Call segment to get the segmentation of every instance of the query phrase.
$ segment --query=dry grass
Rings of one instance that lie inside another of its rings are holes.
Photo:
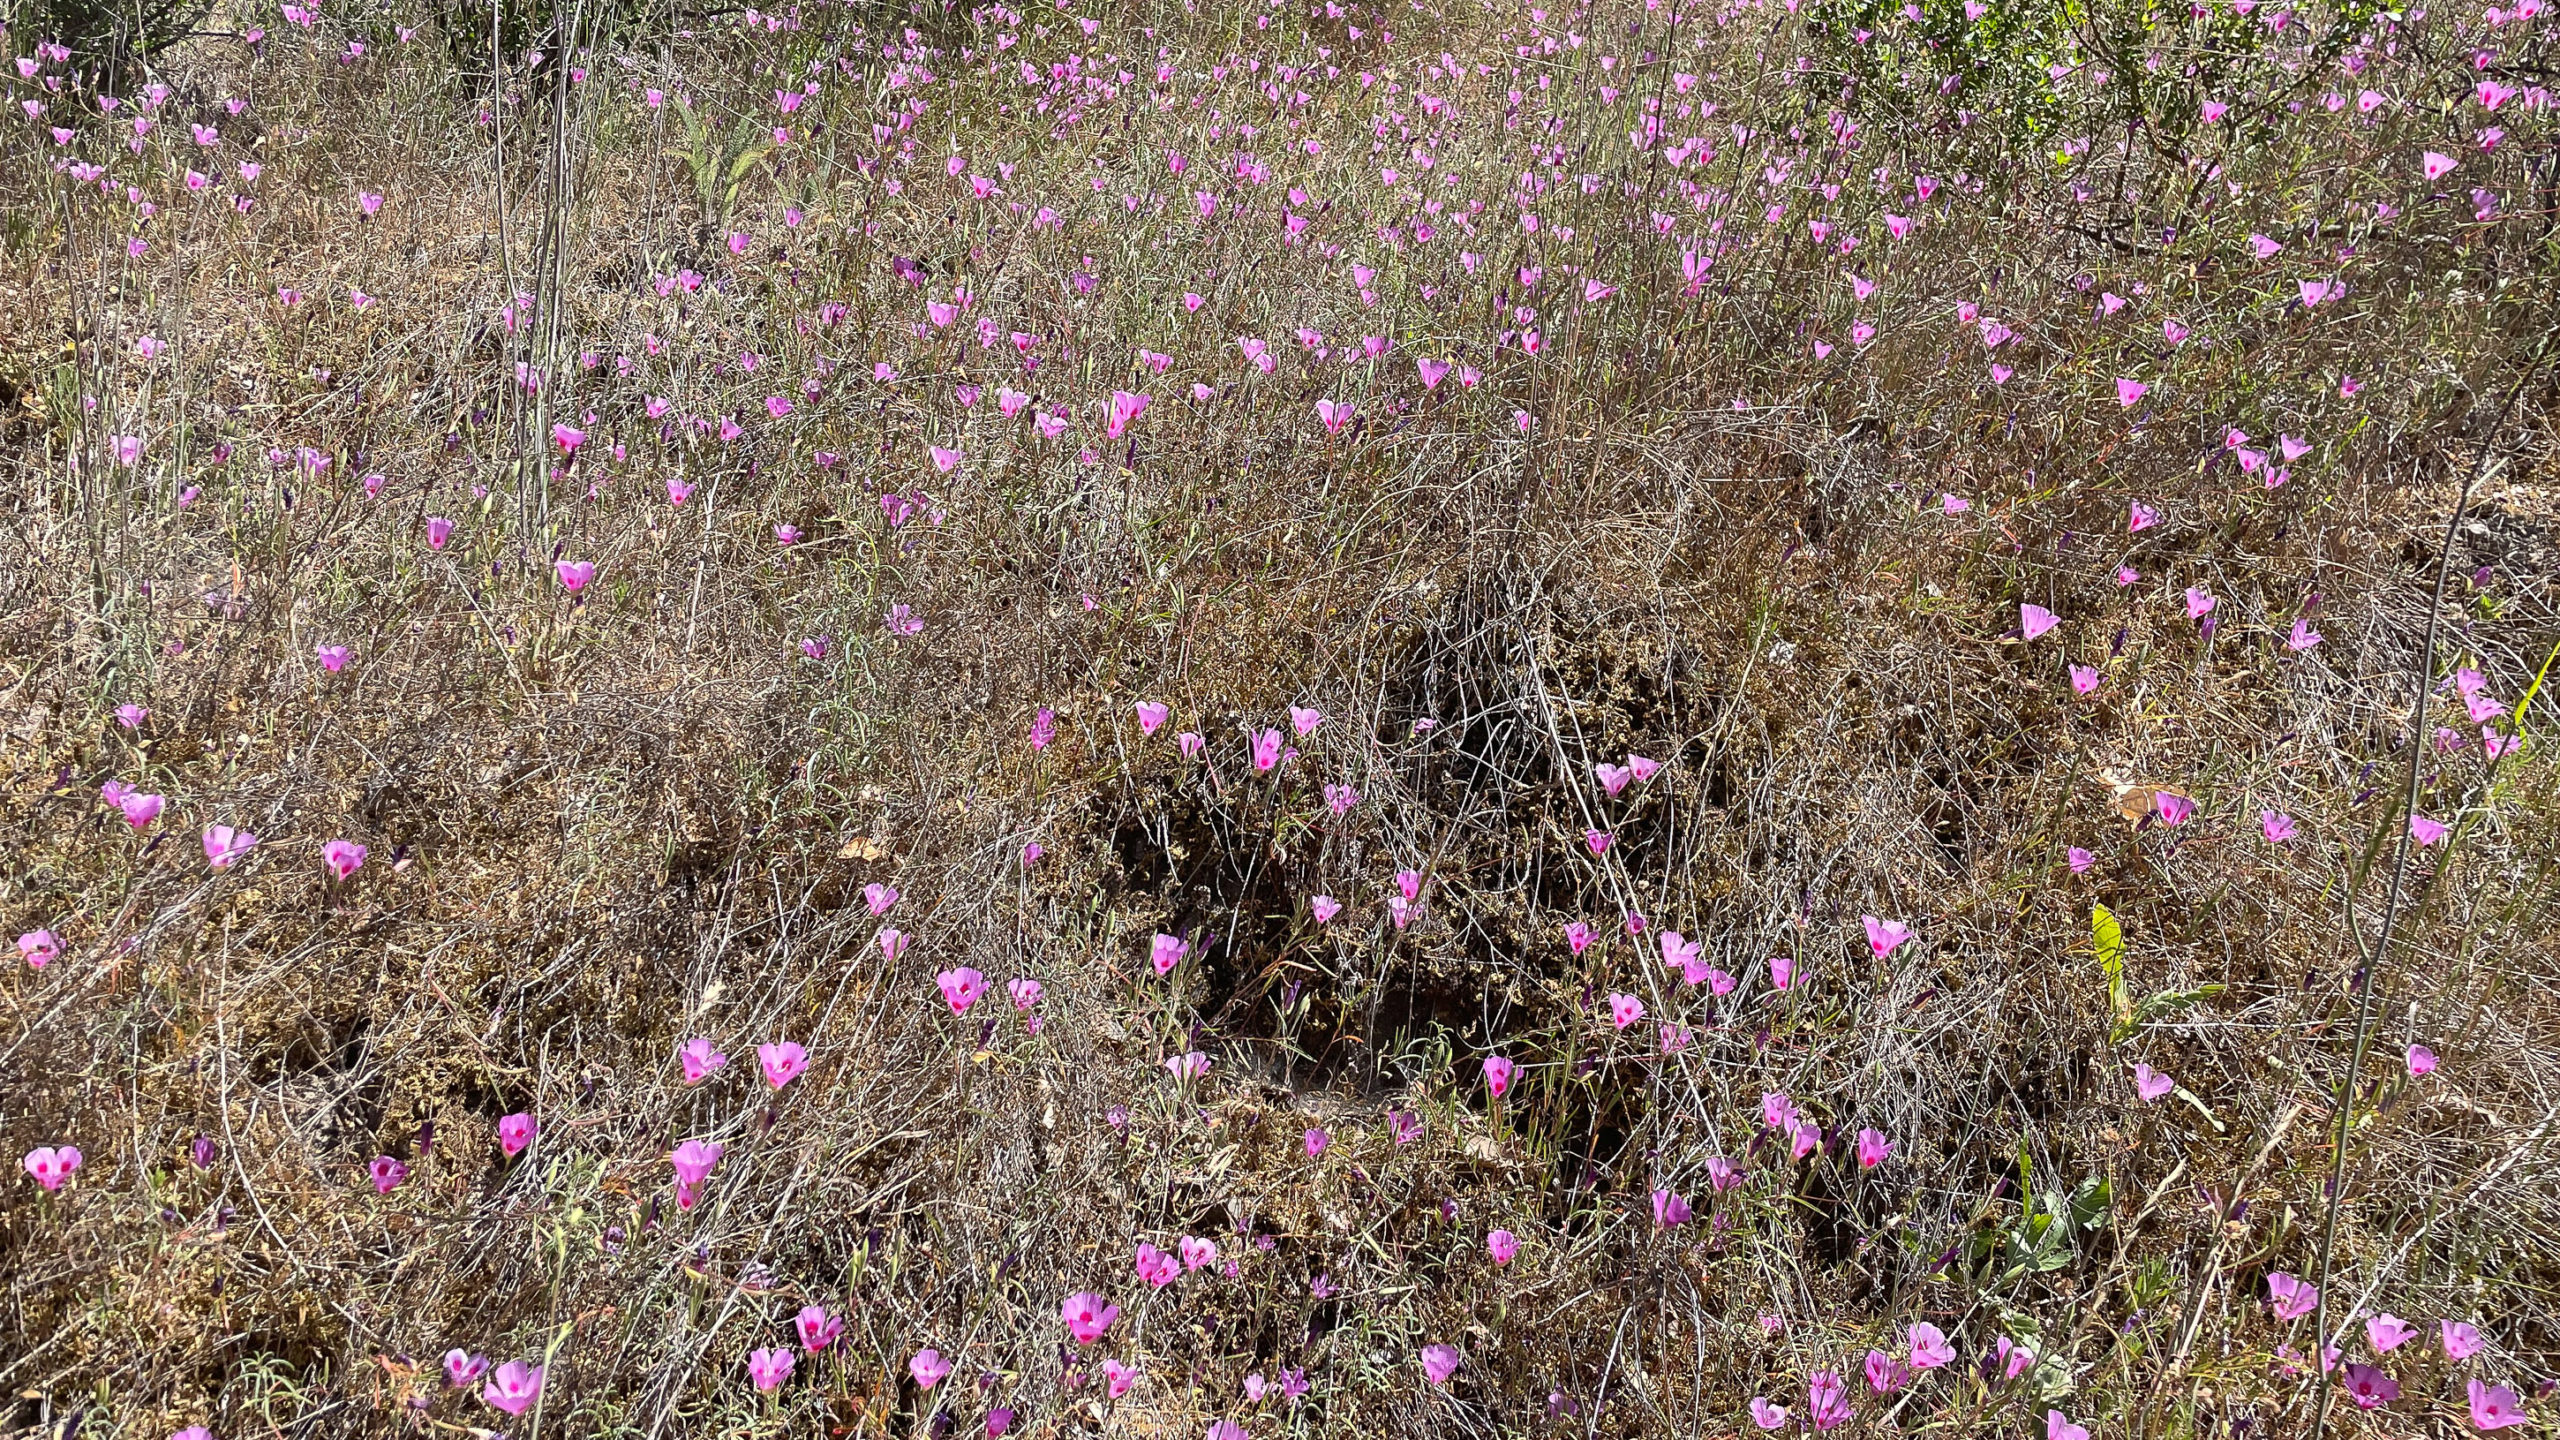
[[[2560,616],[2552,463],[2553,124],[2538,91],[2483,112],[2474,82],[2548,76],[2544,22],[2343,16],[2201,19],[1928,14],[1979,67],[1948,97],[1897,12],[1591,10],[1131,8],[1097,16],[865,11],[580,31],[581,84],[518,63],[492,106],[484,42],[426,17],[240,15],[154,72],[172,91],[138,154],[70,82],[3,139],[0,922],[63,945],[0,989],[0,1141],[84,1152],[60,1191],[18,1176],[0,1213],[8,1425],[60,1433],[913,1433],[1013,1410],[1021,1432],[1734,1435],[1825,1368],[1849,1377],[1858,1433],[2033,1434],[2053,1407],[2110,1437],[2309,1434],[2311,1322],[2270,1316],[2265,1276],[2313,1273],[2362,964],[2383,922],[2437,554],[2462,493],[2427,729],[2457,709],[2460,665],[2538,736]],[[2392,1406],[2328,1415],[2345,1433],[2454,1433],[2475,1376],[2534,1395],[2560,1348],[2553,770],[2538,740],[2492,766],[2476,737],[2424,760],[2420,809],[2455,829],[2409,859],[2353,1116],[2329,1313],[2410,1317]],[[512,1421],[438,1373],[448,1348],[549,1364],[542,1407]],[[805,1304],[845,1313],[845,1338],[766,1396],[745,1368]],[[1879,1397],[1857,1371],[1925,1319],[1954,1339],[1959,1364]],[[1627,142],[1640,95],[1676,110],[1721,153],[1685,167]],[[1149,1291],[1129,1255],[1187,1235],[1234,1261]],[[2281,489],[2239,471],[2221,436],[2310,438]],[[726,1145],[695,1209],[676,1206],[668,1151],[690,1137]],[[1070,1345],[1057,1306],[1091,1288],[1125,1310],[1100,1346]],[[1802,1159],[1760,1121],[1764,1091],[1791,1095],[1829,1142]],[[796,135],[724,197],[696,179],[781,123]],[[1297,704],[1327,717],[1267,774],[1248,746]],[[1720,999],[1660,963],[1667,928],[1740,983]],[[2092,904],[2123,925],[2126,1018],[2093,951]],[[994,411],[1012,385],[1073,421],[1057,441]],[[238,865],[208,869],[197,833],[221,822],[263,837]],[[97,794],[110,779],[168,798],[139,831]],[[784,1038],[812,1063],[777,1094],[752,1052]],[[50,167],[108,161],[158,213]],[[955,1017],[933,977],[965,965],[995,986]],[[1664,768],[1612,797],[1592,769],[1634,751]],[[2445,1361],[2436,1318],[2478,1322],[2483,1355]],[[731,1064],[689,1086],[674,1057],[700,1034]],[[2006,1336],[2040,1357],[2016,1382],[1976,1365]],[[1915,941],[1874,958],[1860,916],[1907,921]],[[1113,389],[1154,396],[1125,436],[1103,434]],[[1146,963],[1158,931],[1198,942],[1168,979]],[[1107,50],[1110,94],[1050,77]],[[1036,1030],[1004,1002],[1013,976],[1042,981]],[[906,1361],[930,1345],[957,1368],[924,1393]],[[370,847],[343,883],[320,860],[334,838]],[[1966,301],[2017,332],[1987,359]],[[1466,1357],[1444,1388],[1416,1360],[1434,1343]],[[1391,920],[1398,871],[1420,877],[1418,918]],[[522,1112],[540,1135],[507,1158],[496,1122]],[[1522,1067],[1498,1103],[1479,1073],[1494,1052]],[[2424,150],[2463,157],[2455,181],[2418,183]],[[813,74],[821,92],[787,117],[767,97]],[[1694,1220],[1658,1228],[1653,1191],[1687,1196]],[[1107,1400],[1104,1354],[1146,1373]],[[1481,368],[1424,387],[1416,357]],[[2141,1103],[2137,1061],[2180,1087]],[[573,599],[551,562],[598,566]]]

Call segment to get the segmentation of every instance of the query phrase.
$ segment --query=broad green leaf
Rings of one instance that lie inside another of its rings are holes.
[[[2121,925],[2104,905],[2092,905],[2092,927],[2095,952],[2107,983],[2110,1007],[2120,1032],[2128,1028],[2132,1013],[2124,972],[2124,946]]]

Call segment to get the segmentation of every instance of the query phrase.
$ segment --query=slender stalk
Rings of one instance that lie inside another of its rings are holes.
[[[493,181],[499,257],[504,291],[502,306],[512,307],[517,291],[513,269],[506,197],[506,162],[503,138],[505,119],[505,68],[502,46],[502,14],[499,0],[490,0],[492,77],[489,107],[493,154]],[[516,458],[515,429],[510,413],[515,408],[505,383],[508,357],[514,349],[513,344],[501,336],[500,385],[495,427],[507,433],[511,460]],[[520,464],[518,468],[519,533],[524,526]]]
[[[2401,823],[2381,929],[2373,950],[2364,959],[2355,1033],[2348,1070],[2336,1099],[2337,1118],[2315,1285],[2313,1361],[2320,1379],[2312,1440],[2322,1440],[2332,1395],[2332,1368],[2325,1362],[2330,1338],[2326,1319],[2335,1241],[2345,1182],[2345,1159],[2360,1073],[2370,1045],[2375,1003],[2401,903],[2411,839],[2407,818],[2416,815],[2425,746],[2427,707],[2434,680],[2435,647],[2455,539],[2473,491],[2500,463],[2495,440],[2539,366],[2539,355],[2508,396],[2486,438],[2481,462],[2467,475],[2445,527],[2414,686],[2415,695]]]

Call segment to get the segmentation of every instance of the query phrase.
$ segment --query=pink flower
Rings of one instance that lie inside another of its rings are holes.
[[[2059,623],[2058,617],[2050,609],[2029,603],[2020,605],[2021,626],[2023,637],[2031,641],[2050,631]]]
[[[1078,1292],[1067,1297],[1062,1305],[1061,1318],[1078,1344],[1091,1345],[1103,1337],[1120,1313],[1119,1307],[1109,1304],[1101,1295],[1090,1292]]]
[[[1169,709],[1165,705],[1146,701],[1140,701],[1134,706],[1143,735],[1152,736],[1169,717]]]
[[[368,1173],[378,1193],[386,1195],[404,1181],[409,1172],[409,1166],[394,1158],[386,1155],[377,1157],[368,1164]]]
[[[1774,1431],[1785,1427],[1789,1411],[1785,1407],[1774,1404],[1764,1397],[1756,1396],[1750,1401],[1749,1412],[1755,1425],[1762,1430]]]
[[[1107,1392],[1110,1398],[1117,1399],[1125,1395],[1143,1375],[1138,1367],[1127,1365],[1115,1359],[1104,1359],[1101,1367],[1106,1379]]]
[[[830,1348],[844,1334],[845,1320],[816,1305],[802,1307],[795,1317],[794,1323],[803,1350],[814,1354]]]
[[[2349,1397],[2358,1408],[2370,1410],[2395,1401],[2400,1397],[2400,1388],[2394,1379],[2379,1368],[2350,1361],[2345,1368],[2346,1387]]]
[[[2297,823],[2288,815],[2271,810],[2261,811],[2261,826],[2263,836],[2271,843],[2284,843],[2298,835]]]
[[[699,1189],[724,1152],[723,1145],[690,1138],[671,1152],[670,1162],[676,1174],[679,1208],[690,1209],[696,1201]]]
[[[1319,925],[1328,924],[1342,908],[1340,902],[1327,895],[1317,895],[1310,897],[1309,903],[1311,912]]]
[[[1027,1012],[1038,1005],[1044,994],[1044,988],[1040,981],[1027,977],[1017,977],[1007,982],[1007,992],[1017,1010]]]
[[[1160,976],[1169,974],[1190,952],[1191,942],[1187,939],[1159,932],[1152,938],[1150,957],[1152,966]]]
[[[937,977],[937,984],[954,1016],[964,1015],[985,990],[987,982],[982,974],[973,968],[964,966],[940,972]]]
[[[581,591],[593,580],[597,569],[593,562],[561,560],[555,562],[555,574],[560,584],[573,595]]]
[[[910,946],[912,937],[894,928],[883,928],[876,940],[886,961],[895,964]]]
[[[1134,1261],[1136,1272],[1151,1288],[1160,1289],[1179,1277],[1182,1272],[1180,1262],[1173,1256],[1159,1250],[1150,1243],[1142,1242],[1137,1248]]]
[[[1187,1236],[1179,1237],[1177,1248],[1185,1272],[1207,1268],[1216,1262],[1218,1254],[1217,1246],[1209,1240]]]
[[[491,1363],[486,1356],[473,1354],[458,1347],[447,1352],[442,1358],[442,1364],[450,1385],[455,1388],[467,1388],[488,1372]]]
[[[2130,408],[2139,403],[2149,392],[2151,386],[2128,378],[2119,378],[2115,383],[2120,406]]]
[[[2188,798],[2165,790],[2157,792],[2155,802],[2158,815],[2164,825],[2173,826],[2182,824],[2194,814],[2194,802]]]
[[[2408,822],[2410,834],[2420,848],[2430,847],[2443,840],[2449,828],[2443,823],[2419,814],[2412,813]]]
[[[789,1350],[778,1347],[766,1347],[754,1350],[749,1357],[748,1368],[751,1381],[759,1392],[771,1392],[786,1382],[798,1358]]]
[[[1818,1431],[1825,1431],[1843,1426],[1852,1416],[1846,1385],[1835,1371],[1817,1371],[1809,1377],[1807,1407],[1811,1421]]]
[[[1613,992],[1608,997],[1611,1018],[1616,1028],[1622,1030],[1642,1019],[1645,1013],[1645,1007],[1639,998],[1630,994]]]
[[[1333,1137],[1325,1133],[1322,1126],[1307,1132],[1307,1158],[1311,1160],[1324,1153],[1324,1147],[1333,1143]]]
[[[1191,1080],[1207,1075],[1213,1064],[1204,1052],[1192,1051],[1184,1054],[1171,1057],[1162,1063],[1177,1080]]]
[[[864,887],[863,894],[870,914],[875,917],[885,915],[896,903],[900,897],[900,891],[879,882],[870,882]]]
[[[1790,989],[1796,976],[1796,964],[1790,956],[1772,956],[1769,965],[1771,983],[1774,989],[1784,991]]]
[[[2095,858],[2092,852],[2082,847],[2073,846],[2066,848],[2066,861],[2073,874],[2081,874],[2093,867]]]
[[[1686,940],[1678,931],[1664,931],[1659,939],[1665,965],[1672,968],[1686,969],[1699,963],[1700,942]]]
[[[1670,1228],[1686,1222],[1692,1217],[1692,1211],[1685,1198],[1667,1189],[1657,1189],[1652,1194],[1652,1208],[1657,1227]]]
[[[2422,172],[2427,181],[2434,182],[2452,171],[2458,164],[2455,158],[2438,152],[2427,151],[2422,154]]]
[[[440,551],[448,543],[454,527],[454,522],[448,518],[437,516],[431,516],[426,519],[428,545],[433,550]]]
[[[2413,1079],[2429,1074],[2437,1067],[2438,1058],[2428,1046],[2413,1043],[2408,1048],[2406,1059],[2407,1071]]]
[[[2485,1432],[2525,1424],[2527,1419],[2514,1393],[2505,1387],[2485,1384],[2475,1377],[2469,1383],[2470,1420],[2474,1428]]]
[[[1507,1266],[1517,1253],[1518,1241],[1511,1231],[1496,1228],[1488,1233],[1486,1242],[1489,1254],[1497,1266]]]
[[[1252,764],[1257,771],[1268,771],[1274,768],[1282,759],[1283,737],[1281,730],[1275,728],[1252,732]]]
[[[1864,1372],[1872,1391],[1878,1394],[1888,1394],[1898,1390],[1909,1382],[1910,1368],[1882,1351],[1870,1348],[1864,1363]]]
[[[1860,1130],[1857,1139],[1858,1157],[1862,1168],[1871,1169],[1881,1164],[1891,1153],[1893,1143],[1881,1132],[1868,1127]]]
[[[2386,1312],[2368,1319],[2365,1327],[2369,1342],[2376,1353],[2389,1353],[2418,1334],[2417,1328]]]
[[[908,1367],[911,1375],[921,1389],[929,1390],[950,1373],[952,1365],[933,1348],[919,1350],[911,1359]]]
[[[1610,832],[1596,829],[1586,830],[1584,837],[1587,845],[1595,856],[1603,854],[1607,851],[1614,838]]]
[[[1923,1322],[1911,1324],[1907,1332],[1910,1362],[1914,1368],[1924,1370],[1943,1367],[1955,1360],[1954,1352],[1943,1332],[1933,1325]]]
[[[48,929],[37,929],[17,936],[17,945],[26,964],[31,968],[41,970],[61,953],[61,941]]]
[[[1419,1357],[1427,1378],[1434,1387],[1445,1387],[1462,1363],[1462,1354],[1453,1347],[1443,1344],[1424,1346]]]
[[[482,1397],[487,1404],[510,1415],[519,1416],[532,1406],[541,1391],[543,1379],[543,1366],[528,1366],[519,1361],[511,1361],[495,1370],[483,1388]]]
[[[2046,1440],[2090,1440],[2087,1428],[2071,1422],[2058,1410],[2048,1409]]]
[[[2146,1064],[2138,1064],[2133,1067],[2133,1075],[2138,1096],[2146,1103],[2154,1103],[2169,1094],[2174,1087],[2174,1082],[2170,1076],[2154,1070]]]
[[[22,1167],[45,1191],[56,1191],[81,1166],[83,1156],[75,1146],[40,1147],[29,1150],[22,1159]]]
[[[2478,1354],[2484,1345],[2483,1339],[2475,1327],[2467,1323],[2449,1319],[2439,1321],[2441,1346],[2448,1361],[2459,1362]]]
[[[804,1048],[796,1042],[782,1041],[761,1044],[756,1048],[762,1074],[771,1087],[779,1092],[806,1069],[808,1057]]]
[[[146,828],[164,810],[165,796],[125,790],[115,801],[125,820],[136,830]]]
[[[512,1158],[530,1145],[537,1133],[537,1123],[529,1113],[520,1112],[500,1118],[497,1129],[503,1153]]]
[[[2191,619],[2200,619],[2214,610],[2217,604],[2216,597],[2201,586],[2189,587],[2184,593],[2184,598],[2187,616]]]
[[[202,845],[209,867],[218,870],[227,869],[259,843],[259,837],[251,833],[221,825],[211,825],[206,828],[202,838]]]
[[[1490,1095],[1495,1098],[1503,1096],[1511,1086],[1516,1070],[1516,1063],[1507,1058],[1499,1055],[1487,1057],[1482,1064],[1484,1078]]]
[[[342,882],[349,879],[364,864],[368,851],[364,845],[346,840],[332,840],[323,844],[321,851],[325,866]]]
[[[1874,958],[1881,960],[1910,939],[1912,933],[1907,923],[1898,921],[1880,921],[1872,915],[1865,915],[1862,919]]]
[[[2311,1313],[2318,1301],[2318,1287],[2285,1272],[2272,1272],[2266,1278],[2271,1308],[2277,1318],[2290,1321]]]
[[[679,1057],[687,1084],[695,1084],[727,1065],[728,1057],[715,1049],[712,1041],[707,1036],[690,1039],[680,1050]]]
[[[1054,712],[1049,707],[1042,707],[1037,710],[1029,732],[1029,743],[1035,752],[1044,750],[1055,738]]]
[[[1106,431],[1109,437],[1115,439],[1122,437],[1128,425],[1141,415],[1151,402],[1151,395],[1114,390],[1111,397],[1110,409],[1106,423]]]

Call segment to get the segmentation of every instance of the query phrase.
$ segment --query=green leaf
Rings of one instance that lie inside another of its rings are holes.
[[[2103,1177],[2094,1175],[2084,1179],[2075,1189],[2066,1203],[2066,1208],[2073,1224],[2083,1230],[2096,1230],[2104,1225],[2107,1211],[2112,1201],[2112,1184]]]
[[[2512,712],[2511,728],[2516,735],[2523,735],[2523,724],[2528,709],[2549,675],[2555,661],[2560,661],[2560,643],[2557,642]]]
[[[2094,949],[2107,982],[2110,1008],[2120,1032],[2127,1030],[2133,1011],[2125,981],[2124,946],[2121,925],[2104,905],[2092,905],[2092,926]]]

